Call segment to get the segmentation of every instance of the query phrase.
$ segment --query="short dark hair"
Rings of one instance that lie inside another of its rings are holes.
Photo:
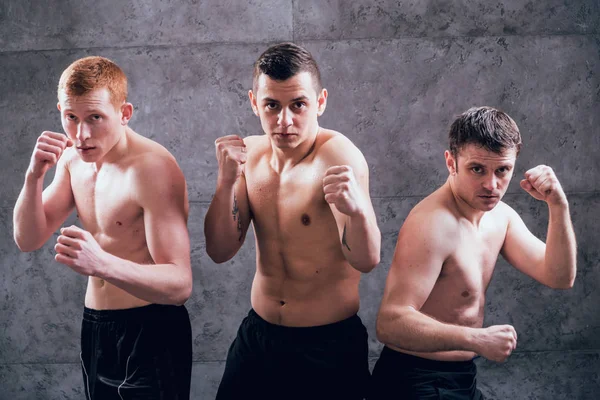
[[[284,81],[292,77],[301,72],[309,72],[313,80],[317,94],[322,90],[322,84],[319,69],[316,62],[310,52],[302,47],[290,42],[286,42],[271,46],[263,53],[254,64],[253,77],[253,89],[256,93],[259,75],[264,74],[277,81]]]
[[[507,114],[493,107],[472,107],[457,117],[452,124],[449,133],[449,141],[450,151],[454,157],[457,157],[459,152],[465,145],[472,144],[478,145],[487,150],[499,154],[508,149],[515,149],[518,155],[522,145],[521,136],[518,127],[512,118]]]

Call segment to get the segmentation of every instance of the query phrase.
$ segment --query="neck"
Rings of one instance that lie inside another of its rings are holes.
[[[115,163],[122,158],[124,154],[126,154],[128,149],[130,137],[134,133],[127,125],[124,129],[124,131],[116,143],[101,159],[94,163],[96,171],[99,171],[103,165],[107,164],[111,164]]]
[[[475,226],[478,227],[482,219],[486,212],[475,208],[470,205],[462,198],[458,195],[455,189],[455,183],[453,177],[449,176],[444,186],[446,186],[451,195],[455,205],[458,212],[463,218],[467,220]]]
[[[297,165],[310,155],[314,150],[320,130],[318,126],[315,135],[294,148],[290,148],[280,149],[271,142],[272,152],[270,163],[273,169],[279,173],[280,173]]]

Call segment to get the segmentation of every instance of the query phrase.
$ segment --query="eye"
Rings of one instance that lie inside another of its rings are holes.
[[[483,168],[478,166],[474,166],[476,167],[472,167],[471,169],[474,173],[479,174],[483,172]]]
[[[269,110],[275,110],[279,107],[277,103],[271,102],[266,104],[266,108]]]
[[[302,101],[298,101],[293,104],[293,107],[298,110],[302,109],[302,108],[306,107],[306,103]]]
[[[66,118],[69,120],[73,121],[76,120],[77,117],[75,115],[71,114],[66,114]]]
[[[500,174],[503,175],[507,174],[510,170],[510,168],[508,167],[501,167],[496,171]]]
[[[93,115],[92,114],[91,119],[95,121],[99,121],[101,118],[101,116],[99,115]]]

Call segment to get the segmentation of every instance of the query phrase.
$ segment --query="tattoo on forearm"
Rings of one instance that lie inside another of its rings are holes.
[[[349,250],[347,251],[351,251],[351,250],[346,240],[346,223],[344,226],[342,237],[342,244]]]
[[[242,235],[243,237],[242,229],[242,225],[241,218],[239,214],[239,209],[236,196],[234,193],[234,200],[232,212],[234,222],[235,221],[237,220],[237,228],[239,235],[238,241],[242,242]]]

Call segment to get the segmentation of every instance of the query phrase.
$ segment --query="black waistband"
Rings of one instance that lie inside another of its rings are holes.
[[[285,337],[297,337],[306,339],[311,338],[321,338],[331,336],[337,336],[351,333],[358,328],[362,330],[364,326],[359,316],[355,314],[350,317],[340,321],[329,324],[316,326],[304,327],[290,327],[281,325],[273,324],[265,320],[252,309],[248,312],[248,321],[267,333]]]
[[[462,372],[472,370],[475,366],[474,360],[458,361],[447,361],[433,360],[420,357],[400,352],[385,346],[384,347],[380,356],[387,358],[389,362],[392,362],[399,367],[408,368],[416,368],[439,371],[442,372]]]
[[[151,304],[146,306],[125,309],[107,310],[97,310],[84,307],[83,318],[84,320],[94,322],[121,321],[130,321],[165,319],[172,319],[188,313],[185,306]]]

